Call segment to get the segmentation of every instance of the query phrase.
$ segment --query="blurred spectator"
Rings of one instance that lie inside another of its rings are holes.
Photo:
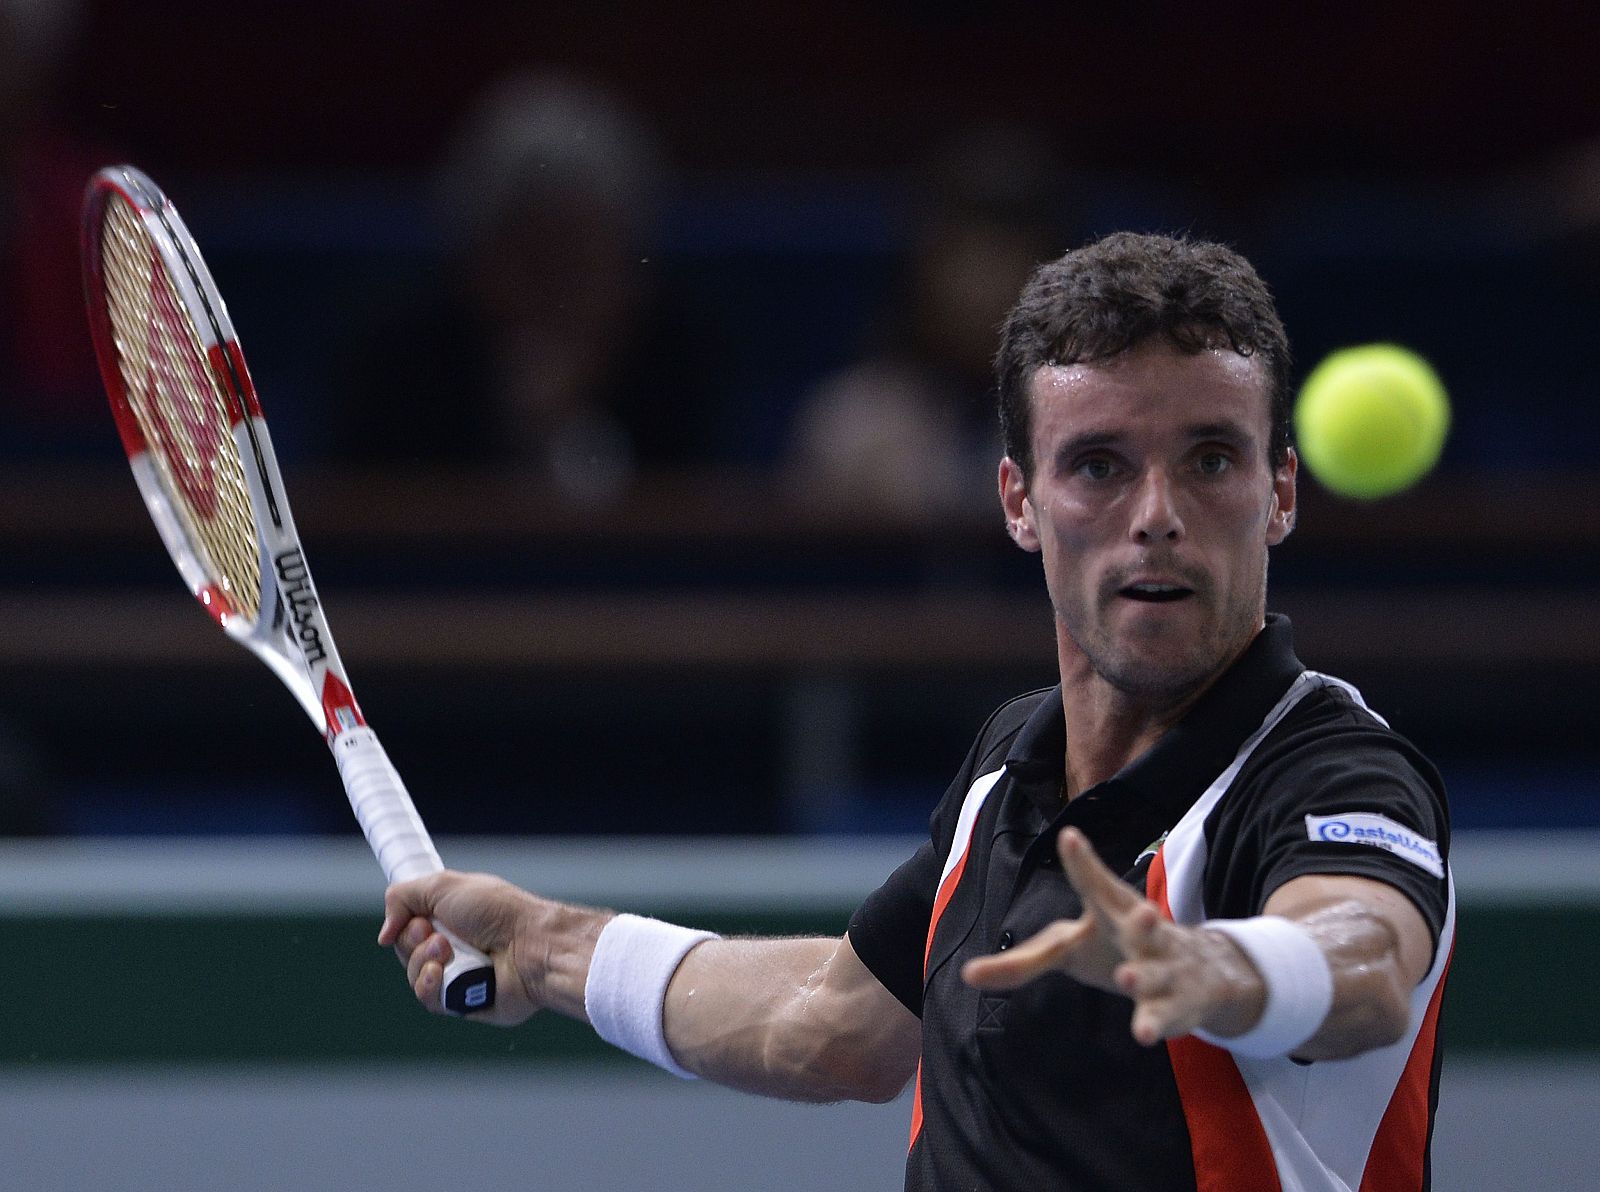
[[[853,504],[866,499],[878,508],[921,517],[993,507],[1001,447],[993,412],[991,358],[999,324],[1036,264],[1061,254],[1070,224],[1064,164],[1048,141],[1025,129],[1000,127],[965,130],[939,151],[925,174],[914,233],[893,301],[863,359],[822,381],[803,401],[795,417],[786,465],[789,480],[800,499],[817,504]]]
[[[53,89],[65,51],[77,29],[80,7],[72,0],[0,0],[0,429],[0,448],[10,453],[69,448],[88,442],[106,445],[109,428],[84,315],[78,245],[80,199],[89,176],[110,158],[76,138],[55,115]]]
[[[336,444],[342,459],[412,459],[457,466],[494,466],[521,471],[576,501],[619,493],[637,469],[694,461],[709,442],[709,374],[695,355],[698,338],[673,323],[657,288],[658,265],[649,248],[664,185],[664,155],[650,129],[614,96],[585,81],[554,73],[522,73],[493,84],[474,107],[443,163],[437,183],[447,249],[442,278],[427,277],[418,293],[379,320],[377,339],[342,384],[351,401]]]

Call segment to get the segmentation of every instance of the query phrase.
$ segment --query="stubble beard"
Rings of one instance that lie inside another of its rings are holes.
[[[1195,637],[1177,639],[1165,648],[1158,643],[1125,642],[1110,626],[1111,610],[1123,598],[1114,589],[1099,593],[1093,615],[1087,615],[1084,609],[1064,610],[1057,604],[1056,618],[1101,681],[1128,698],[1155,709],[1181,705],[1216,679],[1244,650],[1257,632],[1265,602],[1265,565],[1253,596],[1235,599],[1219,617],[1216,611],[1216,592],[1211,583],[1197,580],[1190,600],[1202,604],[1204,628]]]

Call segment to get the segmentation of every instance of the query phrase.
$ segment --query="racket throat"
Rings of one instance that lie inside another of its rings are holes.
[[[329,670],[324,677],[321,698],[325,719],[327,736],[330,743],[341,733],[357,728],[365,727],[366,723],[349,687],[337,674]]]

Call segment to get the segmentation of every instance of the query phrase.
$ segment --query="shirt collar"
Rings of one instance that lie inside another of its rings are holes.
[[[1265,626],[1236,661],[1206,690],[1176,726],[1104,784],[1130,786],[1138,799],[1173,823],[1228,765],[1304,667],[1294,654],[1292,627],[1287,617],[1268,613]],[[1032,713],[1011,744],[1005,768],[1024,786],[1058,800],[1065,773],[1066,728],[1060,686],[1056,686]]]

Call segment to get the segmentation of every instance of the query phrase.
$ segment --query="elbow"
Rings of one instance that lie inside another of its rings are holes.
[[[904,1074],[861,1070],[841,1074],[839,1099],[881,1104],[892,1102],[905,1090],[909,1077]]]
[[[897,1072],[876,1072],[863,1074],[863,1078],[858,1085],[858,1091],[852,1099],[875,1104],[883,1104],[893,1101],[905,1090],[910,1078],[908,1074]]]
[[[1410,998],[1397,974],[1372,972],[1337,1006],[1311,1041],[1296,1052],[1297,1058],[1312,1060],[1347,1059],[1400,1042],[1406,1036],[1411,1024]]]
[[[849,1100],[880,1104],[893,1101],[906,1087],[911,1074],[895,1065],[879,1062],[872,1049],[860,1045],[860,1040],[845,1038],[805,1038],[796,1033],[774,1041],[765,1060],[769,1071],[787,1073],[789,1087],[807,1089],[810,1095],[804,1099],[827,1102]]]
[[[1346,1029],[1346,1055],[1351,1056],[1393,1045],[1404,1038],[1410,1024],[1410,1010],[1408,1002],[1386,990],[1362,1003]]]
[[[1372,1050],[1397,1043],[1405,1037],[1411,1025],[1411,990],[1397,964],[1392,962],[1370,966],[1363,975],[1353,1004],[1356,1011],[1354,1032],[1361,1044],[1359,1051]]]

